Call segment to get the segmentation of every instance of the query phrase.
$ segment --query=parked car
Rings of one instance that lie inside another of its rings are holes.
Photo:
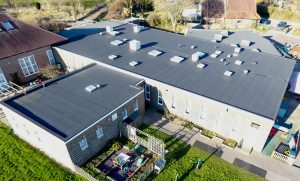
[[[284,30],[287,26],[287,22],[285,21],[281,21],[277,24],[277,28],[281,30]]]
[[[259,22],[260,24],[265,25],[269,25],[271,22],[272,21],[266,18],[261,18]]]

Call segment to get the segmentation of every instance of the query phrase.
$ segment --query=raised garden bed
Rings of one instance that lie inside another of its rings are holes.
[[[234,148],[236,147],[237,143],[235,140],[229,139],[225,139],[223,142],[223,144],[233,149]]]

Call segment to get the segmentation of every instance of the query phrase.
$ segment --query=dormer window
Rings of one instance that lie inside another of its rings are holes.
[[[8,21],[4,22],[2,22],[2,25],[8,30],[14,30],[15,29],[13,25]]]

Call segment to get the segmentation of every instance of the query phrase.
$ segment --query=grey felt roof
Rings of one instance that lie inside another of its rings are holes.
[[[117,27],[113,30],[120,31],[121,34],[117,36],[94,34],[73,42],[59,46],[59,48],[82,55],[101,62],[168,84],[206,97],[245,110],[271,119],[275,119],[295,63],[293,60],[260,52],[255,52],[246,49],[239,53],[238,57],[227,58],[227,54],[233,54],[234,48],[228,45],[194,38],[149,28],[139,33],[133,33],[133,24],[125,24]],[[142,49],[135,51],[129,50],[129,42],[118,46],[111,45],[110,42],[119,39],[121,40],[125,38],[129,40],[134,39],[141,41],[142,45]],[[197,51],[205,52],[209,54],[205,58],[197,62],[191,62],[191,55]],[[170,61],[170,58],[177,55],[187,58],[182,63],[178,64]],[[164,51],[162,55],[155,57],[148,55],[148,52],[154,49]],[[225,52],[219,57],[214,59],[209,56],[217,50]],[[231,78],[223,76],[226,69],[235,72]],[[131,67],[128,65],[131,60],[140,61],[139,65],[135,67]],[[199,62],[205,63],[208,66],[202,70],[196,67]],[[107,57],[112,54],[119,55],[119,58],[112,61]],[[241,65],[237,65],[233,62],[238,59],[245,62]],[[218,60],[225,58],[227,63],[226,65]],[[250,73],[244,75],[244,70],[250,70]],[[195,49],[191,49],[192,45],[197,46]]]
[[[250,46],[251,47],[244,47],[242,48],[255,49],[259,49],[263,52],[275,55],[281,56],[281,54],[272,43],[272,42],[267,39],[266,38],[259,35],[252,30],[238,30],[234,31],[230,31],[230,35],[226,38],[222,40],[222,43],[227,44],[232,44],[232,43],[236,44],[240,44],[241,40],[248,40],[252,42]],[[211,30],[193,29],[189,29],[186,34],[186,36],[188,36],[202,39],[207,40],[213,40],[215,34],[220,34],[221,30]]]
[[[71,74],[65,77],[49,83],[44,89],[42,86],[24,95],[22,94],[7,100],[2,103],[3,104],[11,109],[16,110],[21,114],[26,117],[34,123],[41,126],[59,138],[65,141],[75,135],[101,118],[105,115],[136,95],[143,92],[143,88],[134,86],[142,80],[96,65],[92,66]],[[90,85],[97,85],[98,83],[102,87],[91,93],[87,92],[84,88]]]

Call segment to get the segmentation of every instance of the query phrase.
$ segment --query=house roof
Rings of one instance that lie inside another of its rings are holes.
[[[233,31],[229,31],[229,36],[224,38],[221,43],[228,44],[238,44],[244,48],[251,49],[258,49],[263,52],[279,56],[281,56],[281,54],[276,48],[271,41],[259,35],[252,30],[237,30]],[[193,29],[189,29],[186,34],[186,36],[188,36],[202,39],[207,40],[213,40],[216,34],[220,34],[224,31],[222,30],[213,30]],[[242,40],[247,40],[251,41],[251,43],[249,47],[245,46],[242,46],[241,43]]]
[[[255,52],[251,50],[245,49],[239,53],[237,57],[232,56],[228,59],[227,55],[233,55],[235,48],[223,43],[216,43],[205,40],[167,32],[150,28],[146,28],[139,33],[133,33],[133,24],[125,24],[117,27],[113,30],[121,32],[116,36],[106,34],[102,35],[96,34],[88,36],[77,41],[58,46],[58,48],[81,55],[108,65],[173,86],[238,108],[250,112],[275,120],[278,111],[289,81],[295,62],[294,60],[289,59],[261,52]],[[142,49],[135,51],[130,50],[128,41],[118,47],[110,43],[115,40],[122,40],[124,39],[132,40],[135,39],[141,41],[142,45]],[[191,62],[191,55],[198,51],[207,53],[199,62]],[[171,62],[170,58],[176,56],[181,56],[185,58],[184,62],[178,63]],[[148,54],[150,50],[159,50],[164,53],[156,58]],[[211,56],[217,49],[223,52],[218,58],[212,58]],[[230,78],[223,74],[228,70],[235,72]],[[136,67],[129,66],[129,62],[134,61],[140,62]],[[113,54],[120,57],[112,61],[107,57]],[[207,66],[203,70],[196,66],[201,62]],[[235,65],[235,60],[240,60],[244,61],[242,65]],[[251,70],[248,74],[244,74],[244,70]],[[219,61],[222,57],[225,61],[223,62]],[[190,46],[195,46],[193,50]]]
[[[257,12],[256,4],[256,0],[227,0],[226,5],[224,17],[226,19],[260,19],[260,17]]]
[[[96,65],[92,65],[81,70],[74,72],[63,77],[45,84],[45,87],[40,86],[30,91],[28,91],[26,95],[21,94],[2,102],[3,105],[26,117],[35,124],[37,124],[64,141],[66,141],[121,105],[135,96],[143,92],[143,88],[135,86],[141,79],[136,78]],[[98,83],[101,87],[91,93],[87,92],[85,88],[90,85],[96,86]]]
[[[0,14],[0,29],[3,31],[0,31],[0,59],[29,51],[33,50],[50,45],[66,40],[66,38],[31,25],[25,23],[12,18],[5,14]],[[8,30],[3,26],[3,22],[8,22],[15,28],[12,30]]]

